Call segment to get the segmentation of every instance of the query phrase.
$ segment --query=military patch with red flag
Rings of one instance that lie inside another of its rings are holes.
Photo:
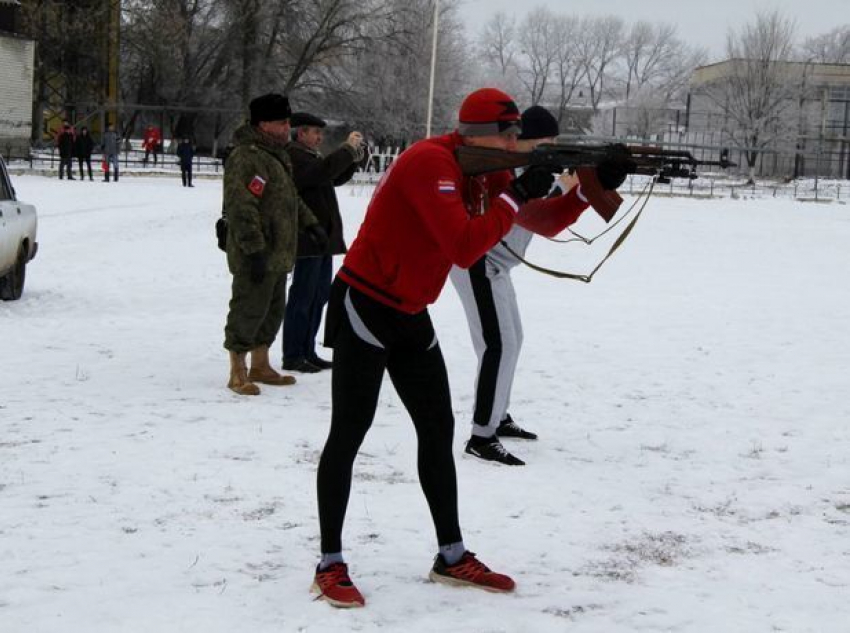
[[[248,188],[255,197],[262,197],[266,185],[266,181],[258,175],[256,174],[248,186]]]

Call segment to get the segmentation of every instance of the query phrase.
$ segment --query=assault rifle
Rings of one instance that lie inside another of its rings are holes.
[[[728,159],[728,150],[723,149],[718,161],[705,161],[696,159],[689,151],[663,148],[649,145],[627,145],[611,143],[586,142],[582,143],[559,143],[541,144],[530,152],[512,152],[496,149],[467,146],[458,147],[456,151],[457,160],[464,175],[474,176],[502,170],[533,166],[545,166],[556,172],[584,167],[594,167],[604,160],[616,157],[631,159],[626,173],[654,176],[658,183],[669,183],[671,178],[696,179],[696,167],[713,166],[725,169],[737,165]]]
[[[736,165],[728,160],[728,150],[722,150],[718,161],[705,161],[696,159],[689,151],[646,145],[628,145],[606,142],[584,141],[576,143],[551,143],[539,145],[531,152],[510,152],[498,149],[467,146],[461,146],[456,149],[456,157],[463,173],[469,176],[475,176],[492,172],[523,167],[541,166],[555,173],[568,169],[576,171],[582,183],[582,189],[594,210],[607,222],[611,222],[623,199],[616,192],[605,190],[596,177],[596,167],[602,163],[615,164],[620,173],[652,176],[655,183],[669,183],[672,178],[683,178],[691,180],[697,178],[696,168],[702,166],[713,166],[725,168]]]

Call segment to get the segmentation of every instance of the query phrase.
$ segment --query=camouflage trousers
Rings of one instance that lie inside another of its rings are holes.
[[[232,292],[226,324],[224,346],[227,350],[239,353],[246,352],[261,346],[271,346],[281,328],[285,306],[287,273],[268,273],[261,283],[254,283],[246,273],[233,275]]]

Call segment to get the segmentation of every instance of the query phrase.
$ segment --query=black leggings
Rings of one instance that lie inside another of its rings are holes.
[[[384,370],[388,372],[395,388],[412,419],[418,437],[418,466],[420,483],[428,503],[440,546],[462,541],[458,518],[456,474],[452,450],[454,424],[446,367],[428,312],[407,315],[375,301],[337,279],[333,284],[326,320],[326,344],[334,348],[332,383],[332,416],[330,432],[319,463],[317,483],[322,553],[341,552],[341,534],[350,492],[353,463],[363,440],[373,421]],[[349,315],[351,309],[356,313],[354,325]]]

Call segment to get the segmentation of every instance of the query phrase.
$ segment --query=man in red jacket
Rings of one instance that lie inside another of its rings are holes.
[[[520,127],[520,114],[513,99],[499,90],[487,88],[471,93],[462,103],[456,132],[416,143],[395,160],[376,189],[360,229],[333,284],[326,319],[326,345],[334,348],[331,429],[320,460],[317,480],[322,557],[315,574],[313,590],[332,605],[340,607],[364,606],[365,600],[350,579],[342,554],[341,535],[351,484],[353,462],[374,417],[384,371],[388,373],[417,430],[419,479],[435,526],[439,550],[429,575],[431,580],[452,585],[468,585],[500,593],[514,590],[514,580],[492,571],[465,548],[459,527],[456,476],[452,447],[454,424],[446,366],[426,307],[438,298],[453,264],[468,268],[510,231],[517,213],[528,200],[547,195],[554,178],[546,168],[531,168],[515,179],[509,170],[476,177],[463,176],[453,150],[464,145],[514,150]]]
[[[154,165],[157,166],[158,156],[161,146],[161,133],[159,128],[152,125],[148,125],[144,134],[142,146],[145,152],[143,161],[143,165],[147,166],[150,154],[153,154]]]

